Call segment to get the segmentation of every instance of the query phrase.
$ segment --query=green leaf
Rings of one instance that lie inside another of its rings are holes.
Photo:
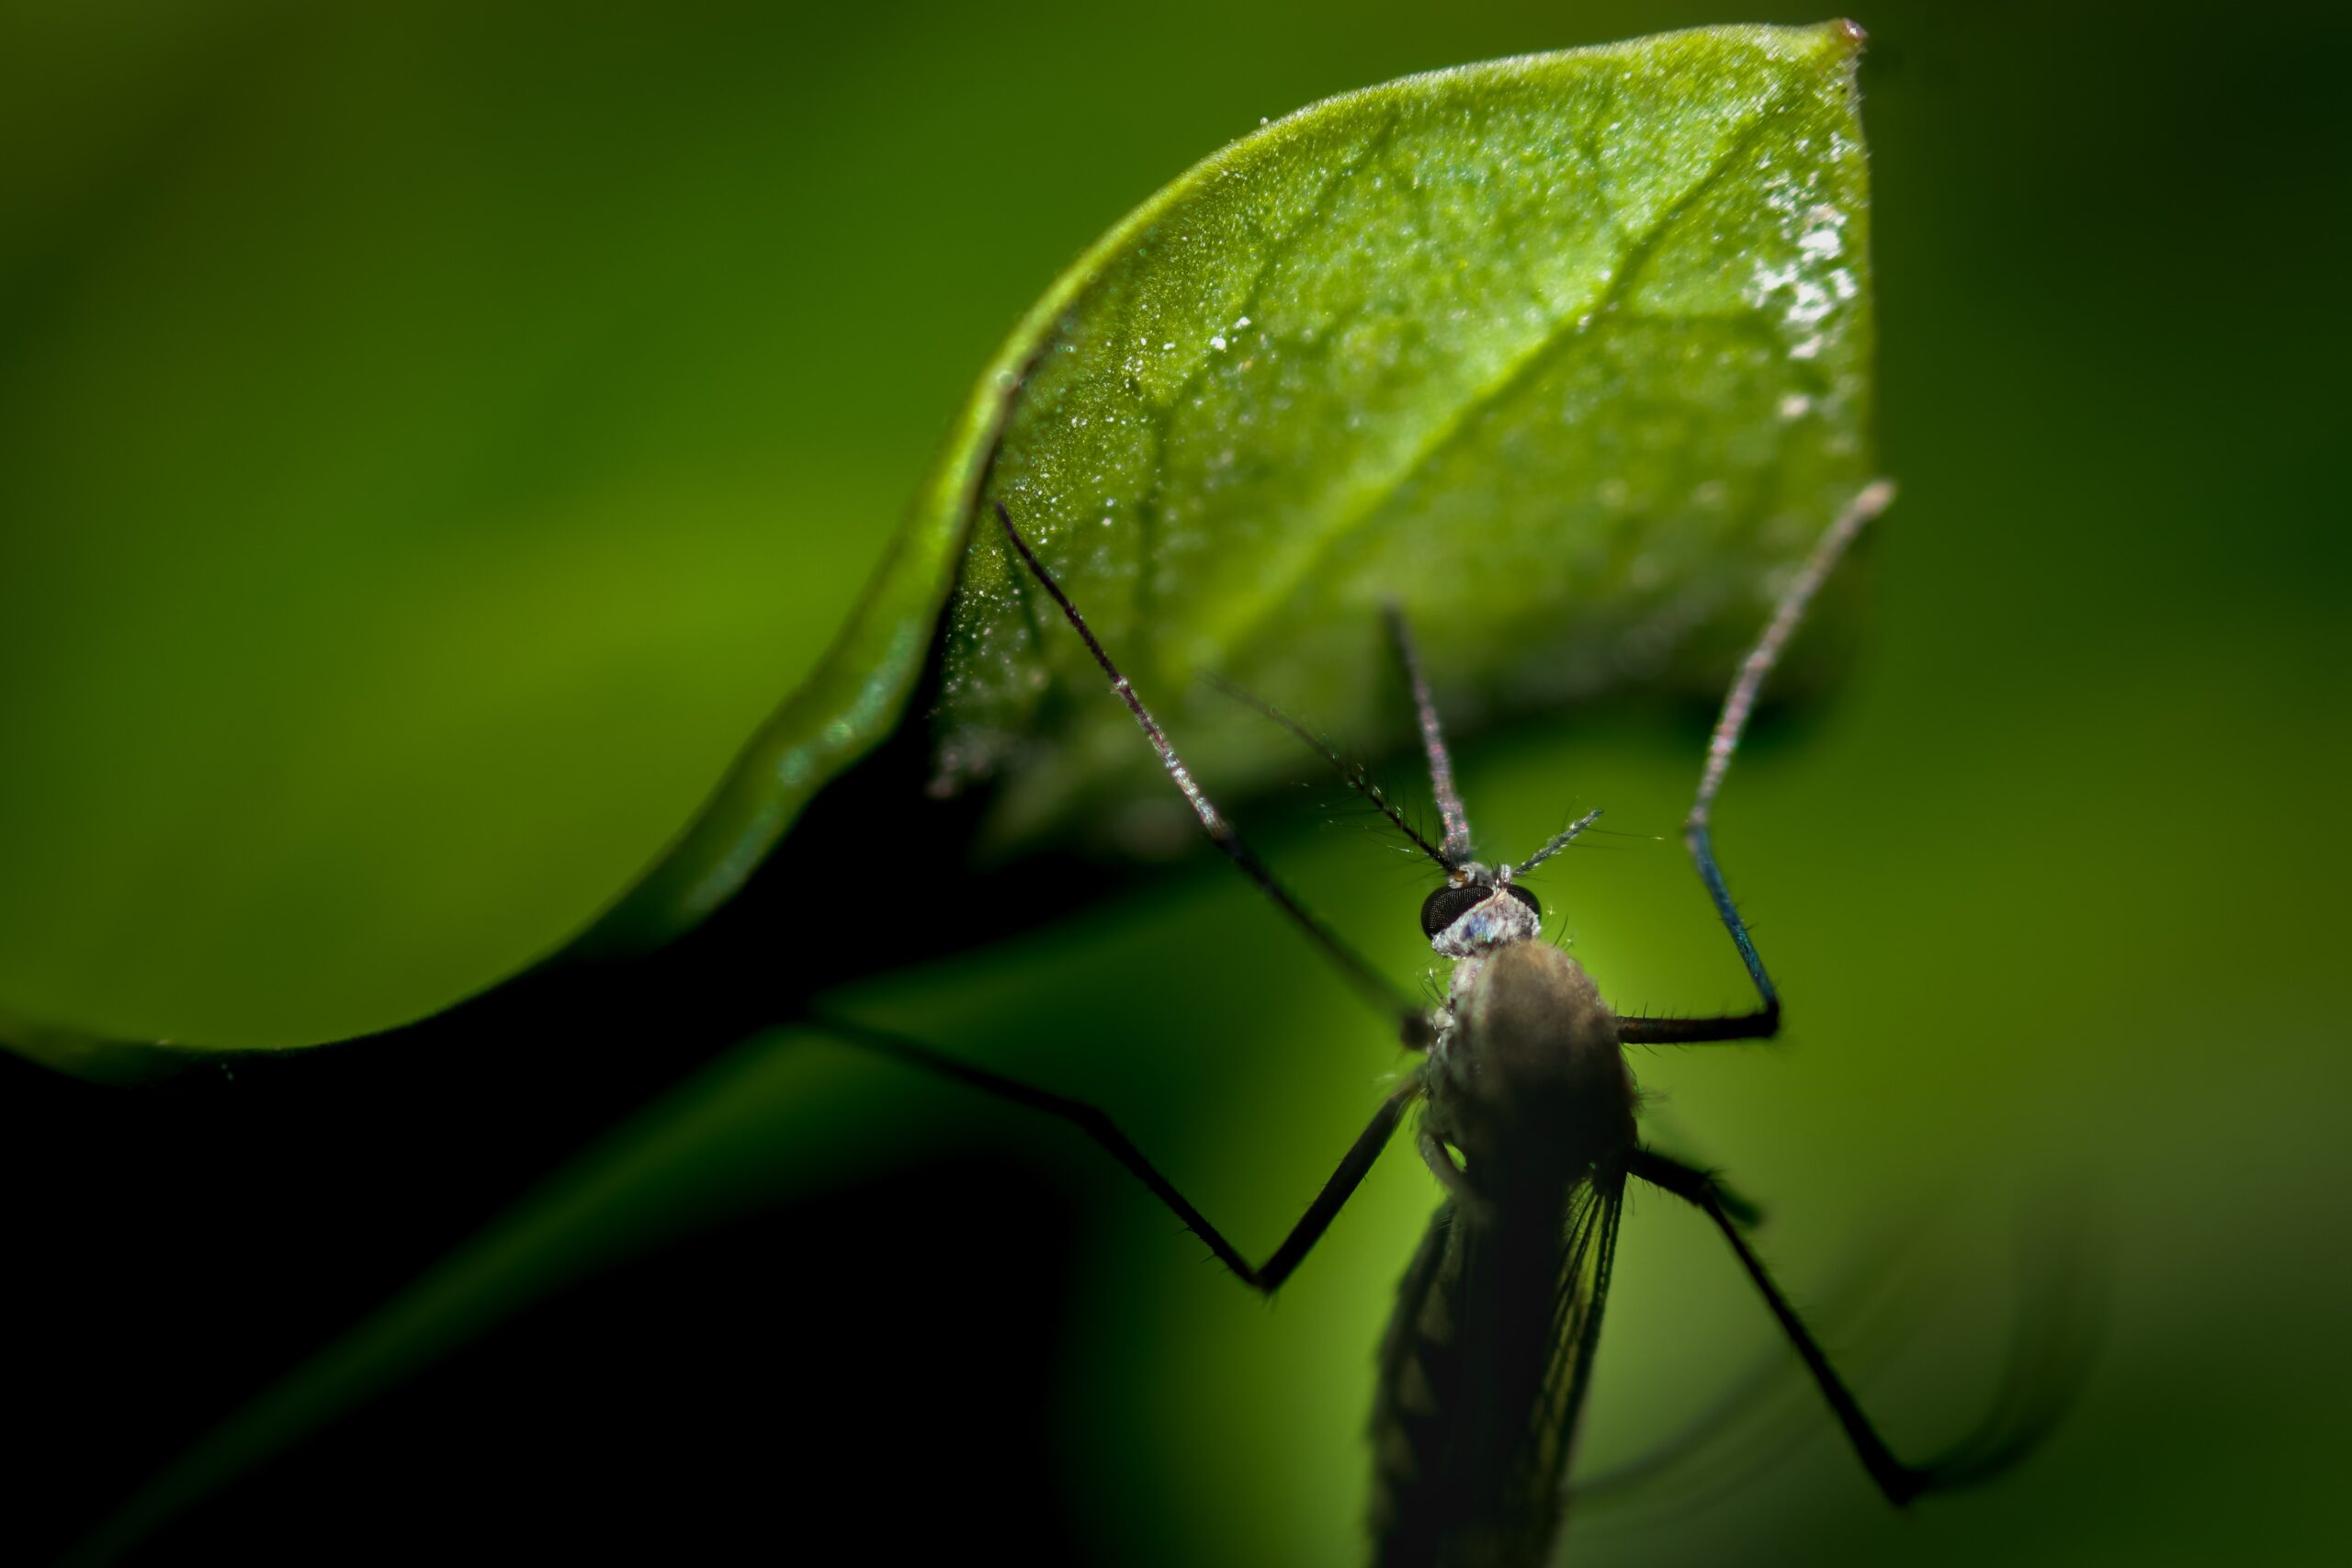
[[[1379,603],[1404,603],[1463,731],[1524,710],[1680,676],[1709,686],[1773,580],[1870,473],[1866,174],[1852,83],[1856,35],[1835,25],[1711,29],[1437,73],[1346,96],[1293,115],[1198,164],[1114,228],[1051,288],[984,373],[881,570],[818,668],[752,741],[700,814],[653,869],[571,947],[589,955],[648,947],[685,931],[733,894],[822,785],[899,724],[958,568],[938,723],[943,787],[1002,772],[998,837],[1016,840],[1076,819],[1144,851],[1190,841],[1182,811],[1075,640],[1046,621],[995,530],[971,528],[987,498],[1002,499],[1222,796],[1242,794],[1295,761],[1293,742],[1254,716],[1200,698],[1193,676],[1213,670],[1312,719],[1350,749],[1371,744],[1388,673],[1374,639]],[[207,1055],[192,1047],[118,1045],[53,1028],[10,1032],[28,1055],[97,1077],[132,1077]]]
[[[1182,709],[1192,671],[1225,670],[1343,732],[1368,733],[1376,693],[1375,605],[1406,602],[1455,709],[1466,695],[1492,714],[1701,670],[1718,685],[1722,647],[1754,632],[1775,569],[1798,554],[1869,475],[1866,177],[1851,81],[1855,37],[1836,26],[1714,29],[1414,77],[1306,110],[1204,162],[1112,231],[1046,296],[982,379],[890,560],[817,676],[771,722],[678,848],[582,944],[622,947],[674,934],[727,897],[821,784],[897,723],[959,559],[940,724],[945,782],[1007,771],[1006,833],[1034,831],[1138,778],[1168,794],[1131,725],[973,513],[985,497],[1006,502],[1154,700]],[[815,1103],[812,1067],[782,1034],[747,1044],[561,1173],[356,1330],[232,1418],[130,1503],[90,1555],[119,1550],[345,1409],[581,1274],[874,1152]],[[1295,756],[1284,738],[1203,717],[1217,768],[1246,776]]]
[[[1804,28],[1727,28],[1438,72],[1308,107],[1202,162],[1111,231],[1048,291],[984,375],[886,570],[816,678],[770,723],[674,852],[588,937],[589,946],[658,941],[697,920],[739,886],[819,785],[891,728],[915,675],[954,554],[964,549],[938,722],[942,787],[1006,772],[1001,831],[1024,837],[1078,816],[1123,825],[1129,849],[1190,831],[1126,716],[991,526],[971,530],[981,500],[1002,500],[1142,692],[1182,728],[1191,761],[1228,792],[1264,783],[1295,750],[1261,721],[1197,697],[1192,677],[1212,670],[1276,699],[1359,748],[1376,733],[1386,667],[1375,646],[1377,605],[1404,603],[1466,729],[1510,714],[1677,676],[1707,690],[1771,583],[1871,473],[1866,166],[1852,81],[1858,35],[1841,22]]]

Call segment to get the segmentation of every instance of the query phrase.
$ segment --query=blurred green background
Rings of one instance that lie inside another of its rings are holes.
[[[1130,205],[1259,118],[1410,70],[1743,17],[1685,6],[895,7],[141,5],[0,9],[0,1009],[119,1032],[289,1043],[376,1028],[446,1006],[562,942],[653,855],[844,614],[976,367],[1066,259]],[[2342,993],[2344,547],[2321,443],[2342,430],[2340,8],[2274,6],[2254,25],[2137,7],[1886,5],[1863,15],[1881,314],[1881,451],[1904,496],[1873,545],[1863,651],[1836,703],[1770,728],[1732,779],[1717,841],[1792,1006],[1787,1048],[1639,1055],[1667,1134],[1768,1201],[1768,1248],[1910,1452],[1966,1423],[2015,1292],[2003,1236],[2042,1213],[2113,1258],[2109,1338],[2078,1415],[2031,1465],[1986,1492],[1887,1511],[1811,1407],[1792,1402],[1783,1468],[1700,1509],[1677,1492],[1571,1523],[1586,1561],[2304,1561],[2325,1554],[2347,1450]],[[450,1278],[562,1280],[633,1253],[643,1292],[752,1292],[726,1362],[762,1438],[616,1429],[604,1446],[725,1446],[782,1538],[835,1470],[935,1492],[1013,1398],[1044,1412],[1035,1470],[967,1499],[970,1536],[1049,1535],[1093,1561],[1346,1562],[1357,1555],[1371,1347],[1432,1191],[1400,1149],[1271,1311],[1247,1297],[1072,1138],[820,1044],[777,1035],[718,1063],[605,1140]],[[1041,933],[855,989],[842,1004],[1107,1106],[1211,1215],[1262,1252],[1317,1186],[1396,1063],[1380,1029],[1222,866],[1199,858]],[[1704,732],[1696,710],[1611,714],[1475,747],[1462,773],[1481,835],[1519,845],[1594,804],[1627,836],[1570,858],[1543,891],[1619,1004],[1694,1011],[1739,999],[1739,973],[1672,838]],[[1736,1267],[1690,1217],[1650,1201],[1628,1223],[1586,1448],[1597,1468],[1676,1429],[1771,1343]],[[391,1438],[511,1409],[501,1367],[544,1341],[636,1349],[612,1301],[581,1286],[345,1432],[298,1478],[377,1507],[435,1495],[434,1461]],[[1323,792],[1249,814],[1263,853],[1400,976],[1416,973],[1418,880]],[[811,1472],[775,1454],[856,1416],[821,1307],[855,1316],[889,1279],[929,1293],[938,1326],[871,1373],[898,1433]],[[150,1280],[157,1333],[224,1299],[266,1324],[277,1282],[190,1274]],[[160,1454],[58,1443],[18,1476],[119,1495]],[[56,1226],[106,1232],[65,1149],[9,1164]],[[1838,1287],[1900,1230],[1920,1313],[1842,1309]],[[972,1297],[1035,1301],[1034,1366],[971,1327]],[[153,1372],[130,1339],[80,1373],[133,1409]],[[265,1471],[232,1528],[246,1548],[297,1481]],[[1008,1194],[933,1199],[942,1149]],[[985,931],[989,911],[922,901],[907,918]],[[288,1362],[351,1316],[291,1324]],[[254,1388],[223,1382],[193,1406],[199,1426]]]

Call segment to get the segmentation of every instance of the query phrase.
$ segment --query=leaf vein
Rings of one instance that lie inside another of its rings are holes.
[[[1556,317],[1529,348],[1476,395],[1464,400],[1396,471],[1354,505],[1317,530],[1309,547],[1297,553],[1295,566],[1276,585],[1261,577],[1259,592],[1222,621],[1217,640],[1226,647],[1292,595],[1301,582],[1316,579],[1340,541],[1355,534],[1387,507],[1402,491],[1474,429],[1483,412],[1498,405],[1587,338],[1586,325],[1605,320],[1623,299],[1691,205],[1703,198],[1789,108],[1785,93],[1764,106],[1692,183],[1662,207],[1660,216],[1633,241],[1599,299],[1588,310]]]

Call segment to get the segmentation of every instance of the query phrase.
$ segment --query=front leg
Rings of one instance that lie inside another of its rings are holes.
[[[1781,998],[1715,861],[1711,836],[1711,808],[1740,741],[1761,686],[1798,628],[1815,593],[1864,526],[1893,501],[1892,483],[1882,479],[1865,486],[1823,534],[1804,565],[1781,598],[1764,632],[1745,658],[1726,694],[1710,740],[1702,775],[1683,829],[1687,850],[1758,995],[1759,1006],[1749,1012],[1715,1017],[1624,1020],[1621,1024],[1620,1039],[1627,1043],[1680,1044],[1770,1039],[1780,1031]]]

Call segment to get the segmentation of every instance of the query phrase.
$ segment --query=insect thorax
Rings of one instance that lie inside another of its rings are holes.
[[[1472,1188],[1487,1187],[1498,1161],[1516,1168],[1541,1166],[1569,1178],[1633,1143],[1634,1085],[1623,1056],[1615,1017],[1581,965],[1559,949],[1534,939],[1536,919],[1524,904],[1499,893],[1445,929],[1442,940],[1524,924],[1525,932],[1472,944],[1456,958],[1434,1043],[1421,1073],[1427,1101],[1424,1131],[1461,1153]]]

